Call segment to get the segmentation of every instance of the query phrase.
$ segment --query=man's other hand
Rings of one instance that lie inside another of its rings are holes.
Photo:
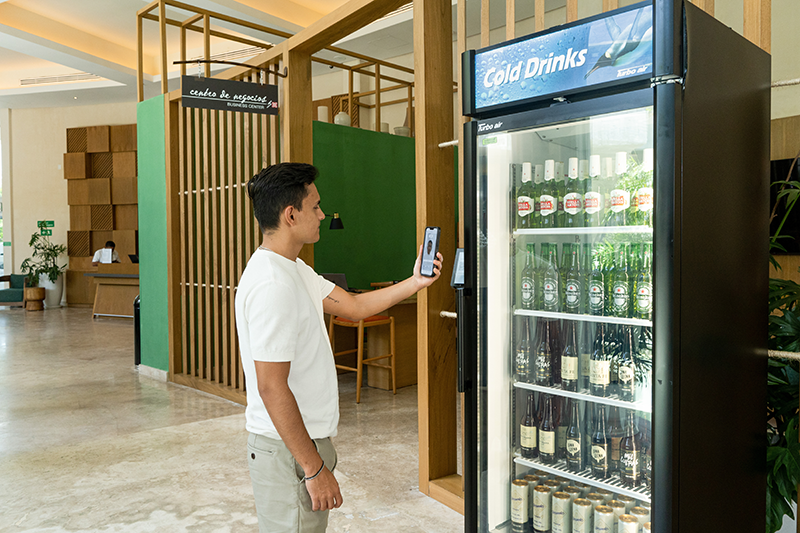
[[[323,467],[322,471],[315,479],[306,481],[306,486],[312,501],[312,511],[324,511],[339,508],[342,504],[342,497],[338,483],[333,474],[327,467]]]

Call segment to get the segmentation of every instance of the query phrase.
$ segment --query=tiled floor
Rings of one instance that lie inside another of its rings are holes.
[[[246,462],[243,407],[197,391],[140,376],[133,367],[132,322],[116,319],[92,319],[89,309],[53,309],[35,313],[16,309],[0,308],[0,532],[257,532],[257,527]],[[417,491],[417,387],[400,388],[398,394],[363,388],[361,405],[355,406],[355,378],[350,374],[340,377],[341,419],[339,434],[335,441],[341,459],[336,472],[344,495],[344,506],[331,513],[329,532],[463,532],[463,517]]]

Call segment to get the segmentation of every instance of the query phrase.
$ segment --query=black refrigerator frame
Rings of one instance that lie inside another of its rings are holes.
[[[480,125],[505,122],[500,131],[524,121],[533,123],[558,122],[590,113],[607,112],[647,92],[654,107],[655,189],[654,257],[653,484],[651,495],[653,532],[762,531],[765,523],[766,497],[766,413],[769,169],[770,55],[685,0],[653,0],[653,79],[570,95],[569,102],[557,102],[554,97],[482,113],[474,111],[470,62],[476,51],[464,53],[464,108],[475,120],[464,124],[465,283],[462,327],[459,332],[462,366],[459,380],[464,390],[465,531],[478,532],[480,527],[478,471],[487,467],[478,446],[478,403],[482,397],[477,375],[478,353],[486,353],[483,339],[477,307],[478,287],[477,252],[481,241],[476,221],[479,180],[476,141]]]

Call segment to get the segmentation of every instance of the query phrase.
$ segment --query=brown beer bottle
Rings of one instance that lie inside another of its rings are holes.
[[[557,427],[555,421],[552,396],[548,394],[545,398],[544,416],[541,421],[539,427],[539,458],[542,463],[548,464],[552,464],[556,462],[556,437]]]
[[[605,423],[605,405],[595,405],[594,428],[591,441],[591,465],[592,475],[601,478],[606,478],[610,476],[609,460],[610,450],[610,445]]]
[[[642,478],[641,459],[642,461],[641,447],[636,420],[636,416],[633,410],[629,410],[627,416],[627,420],[625,436],[620,443],[620,479],[625,486],[632,487],[636,487],[641,484]]]
[[[538,443],[537,434],[538,421],[537,419],[533,392],[528,392],[526,412],[520,423],[520,440],[521,454],[523,458],[530,459],[537,457],[537,447]]]
[[[561,359],[561,384],[563,390],[577,392],[578,388],[579,375],[579,352],[578,347],[576,325],[574,321],[568,320],[565,323],[565,344]]]
[[[609,465],[612,473],[618,472],[620,468],[620,443],[625,434],[621,422],[620,408],[612,405],[609,416],[608,433],[610,445],[610,456]]]
[[[568,469],[572,472],[579,472],[583,470],[584,466],[582,450],[583,438],[579,409],[579,405],[577,400],[569,399],[569,420],[566,433],[566,459]]]

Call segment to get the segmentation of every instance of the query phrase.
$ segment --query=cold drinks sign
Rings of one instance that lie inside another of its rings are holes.
[[[278,115],[278,91],[276,85],[262,85],[254,83],[210,78],[200,78],[192,76],[182,76],[182,105],[185,107]]]
[[[472,63],[473,104],[475,113],[495,107],[526,101],[560,96],[591,87],[649,77],[652,71],[652,5],[644,5],[545,33],[519,39],[474,52]]]

